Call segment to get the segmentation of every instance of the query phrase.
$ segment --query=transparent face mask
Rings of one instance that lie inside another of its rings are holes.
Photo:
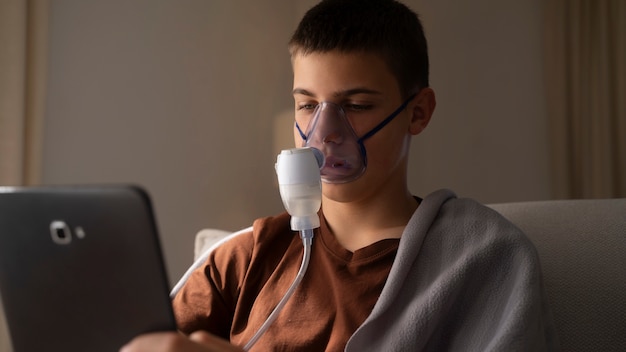
[[[303,141],[301,146],[314,148],[319,150],[324,158],[320,171],[322,180],[327,183],[346,183],[356,180],[365,172],[367,165],[367,155],[364,143],[366,139],[372,136],[385,126],[402,111],[415,95],[411,95],[403,104],[380,123],[361,137],[357,136],[348,119],[344,110],[341,106],[331,102],[322,102],[318,104],[313,112],[313,116],[306,128],[304,133],[296,121],[296,127]]]

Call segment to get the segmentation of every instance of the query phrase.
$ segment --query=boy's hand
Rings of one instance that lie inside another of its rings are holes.
[[[121,348],[119,352],[242,352],[243,349],[233,346],[229,342],[203,331],[198,331],[193,333],[188,337],[176,332],[165,332],[145,334],[137,337]]]

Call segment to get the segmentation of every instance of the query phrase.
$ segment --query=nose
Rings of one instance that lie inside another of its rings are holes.
[[[341,144],[343,140],[342,134],[338,131],[334,131],[329,133],[325,135],[322,141],[325,144],[333,143],[334,144]]]
[[[324,103],[319,117],[319,125],[321,141],[324,144],[333,144],[338,145],[342,143],[344,139],[344,131],[346,127],[344,125],[344,113],[340,106],[330,103]]]

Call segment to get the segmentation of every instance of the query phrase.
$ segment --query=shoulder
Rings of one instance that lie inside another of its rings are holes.
[[[278,242],[283,242],[290,239],[291,236],[285,236],[285,234],[291,232],[289,225],[290,216],[285,212],[278,215],[256,219],[250,227],[233,233],[227,237],[215,246],[210,256],[214,262],[230,262],[234,260],[245,262],[249,261],[252,256],[262,248],[274,245]]]
[[[452,198],[442,204],[439,214],[439,218],[448,221],[454,220],[457,225],[465,227],[469,226],[473,227],[478,226],[483,227],[486,229],[496,227],[506,229],[510,229],[518,231],[515,226],[496,211],[473,199],[469,198]]]
[[[475,200],[468,198],[453,198],[442,204],[437,220],[439,221],[444,228],[457,231],[464,234],[475,235],[482,234],[486,236],[505,237],[515,240],[525,240],[525,236],[522,231],[498,212]]]
[[[517,255],[533,259],[537,257],[535,247],[522,231],[496,211],[471,198],[457,198],[454,194],[439,203],[438,210],[433,218],[426,241],[434,241],[452,249],[457,249],[467,255],[468,251],[472,251],[476,255],[484,255],[488,253],[488,257],[499,257],[514,253]],[[429,196],[425,199],[427,203]]]
[[[258,219],[254,221],[251,234],[257,243],[262,243],[283,237],[287,233],[292,232],[290,228],[290,220],[291,218],[288,213],[284,212],[278,215]]]
[[[408,248],[407,252],[412,252],[421,266],[421,270],[426,270],[433,278],[450,274],[452,278],[460,280],[467,289],[476,293],[483,292],[486,288],[501,285],[507,282],[513,285],[517,282],[534,282],[540,275],[539,257],[536,248],[522,231],[496,211],[472,199],[451,197],[447,198],[431,211],[433,217],[416,216],[416,221],[425,220],[423,241],[416,251]],[[422,205],[427,205],[428,197],[426,197]]]

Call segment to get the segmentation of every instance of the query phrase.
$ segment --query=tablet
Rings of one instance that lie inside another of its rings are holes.
[[[37,351],[116,351],[138,334],[156,331],[174,331],[176,327],[168,292],[169,286],[153,211],[148,194],[137,186],[110,186],[46,187],[0,187],[0,292],[14,352]]]

